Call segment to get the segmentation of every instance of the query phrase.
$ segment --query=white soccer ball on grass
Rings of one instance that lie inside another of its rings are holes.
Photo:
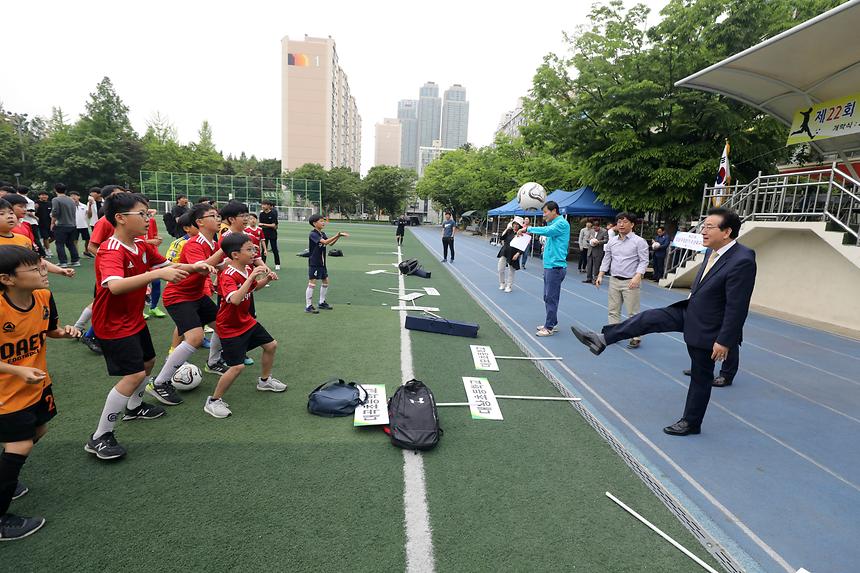
[[[199,386],[202,381],[203,377],[201,370],[195,365],[186,362],[176,370],[171,380],[173,385],[177,390],[184,391],[189,391]]]

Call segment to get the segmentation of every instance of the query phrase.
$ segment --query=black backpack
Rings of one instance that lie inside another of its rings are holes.
[[[413,258],[402,261],[398,266],[400,272],[405,275],[409,275],[418,276],[422,278],[431,278],[431,272],[422,268],[417,259]]]
[[[389,432],[392,444],[405,449],[418,450],[430,450],[437,445],[443,432],[439,425],[437,408],[433,394],[423,382],[413,379],[398,388],[389,400],[388,406],[389,416]]]

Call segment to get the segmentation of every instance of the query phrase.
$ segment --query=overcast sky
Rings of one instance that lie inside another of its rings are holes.
[[[528,2],[408,1],[290,1],[192,2],[155,0],[144,2],[53,2],[30,0],[4,3],[2,14],[4,25],[0,98],[6,110],[50,117],[51,106],[59,106],[74,120],[83,112],[85,100],[103,76],[109,76],[130,111],[133,126],[142,135],[148,119],[157,111],[172,120],[183,143],[196,139],[201,120],[211,122],[217,147],[226,154],[244,151],[260,158],[280,157],[281,37],[333,36],[362,118],[362,173],[373,165],[374,124],[386,117],[395,117],[398,99],[417,99],[419,86],[433,80],[444,90],[456,82],[465,86],[470,103],[469,142],[479,146],[490,143],[500,119],[531,86],[532,77],[545,54],[564,50],[563,31],[572,32],[586,20],[590,2],[533,0]],[[654,21],[667,0],[647,0]]]

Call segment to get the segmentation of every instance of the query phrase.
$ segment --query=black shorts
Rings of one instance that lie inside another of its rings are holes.
[[[145,371],[145,363],[154,359],[156,355],[148,328],[144,326],[142,330],[137,333],[127,337],[116,339],[98,339],[102,349],[108,372],[112,376],[125,376]]]
[[[309,266],[309,270],[308,273],[309,279],[321,279],[323,280],[328,278],[327,266]]]
[[[244,333],[236,337],[226,338],[221,338],[222,350],[222,358],[228,366],[235,366],[243,363],[246,355],[248,351],[273,341],[273,338],[260,323],[256,323],[254,326]]]
[[[43,239],[53,239],[54,235],[54,234],[50,227],[46,227],[38,226],[40,234]]]
[[[177,327],[178,332],[180,336],[186,332],[195,328],[200,328],[215,321],[218,311],[218,307],[208,296],[203,296],[195,301],[183,302],[167,306],[165,308]]]
[[[38,402],[20,411],[0,415],[0,442],[15,442],[33,439],[36,434],[36,428],[43,425],[53,418],[57,412],[51,386],[49,385],[44,389]]]
[[[405,232],[403,229],[397,229],[396,232],[396,236],[404,236]]]

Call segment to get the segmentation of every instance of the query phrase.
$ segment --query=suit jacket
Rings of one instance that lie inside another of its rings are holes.
[[[609,238],[608,231],[602,227],[599,231],[592,231],[589,240],[593,238],[597,238],[598,244],[593,247],[589,242],[588,250],[588,254],[597,253],[602,253],[604,250],[604,245],[608,242]]]
[[[706,276],[701,278],[707,264],[702,264],[692,287],[690,298],[671,305],[675,307],[685,308],[684,327],[684,340],[690,347],[711,349],[715,342],[730,348],[741,342],[743,325],[748,314],[751,296],[755,285],[756,267],[754,250],[737,243],[718,259]],[[705,262],[710,257],[711,249],[705,252]]]

